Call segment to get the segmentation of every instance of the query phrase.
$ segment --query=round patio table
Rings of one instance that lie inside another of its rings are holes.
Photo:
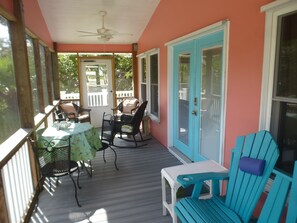
[[[88,123],[73,123],[67,128],[63,129],[59,128],[59,124],[54,122],[54,125],[50,127],[38,130],[36,135],[37,137],[37,145],[42,146],[43,141],[48,141],[62,139],[66,139],[71,136],[70,140],[71,148],[71,160],[78,161],[87,161],[93,159],[96,155],[96,151],[98,151],[102,148],[101,139],[100,141],[98,130],[92,125]]]

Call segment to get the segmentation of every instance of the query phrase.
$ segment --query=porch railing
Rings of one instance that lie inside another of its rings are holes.
[[[35,127],[31,129],[20,129],[8,139],[0,145],[0,169],[1,173],[0,178],[0,223],[7,223],[28,222],[30,214],[33,210],[34,204],[38,195],[38,189],[39,175],[36,168],[34,156],[28,139],[37,128],[41,126],[45,126],[45,123],[49,124],[53,122],[53,117],[52,113],[54,109],[54,106],[50,106],[46,110],[46,114],[40,114],[35,117]]]
[[[88,102],[88,106],[92,107],[99,106],[107,106],[108,104],[108,92],[106,91],[101,91],[103,92],[88,93],[88,99],[87,97]],[[134,93],[132,90],[130,91],[116,91],[117,104],[125,98],[129,97],[133,97]],[[73,101],[79,100],[79,93],[66,93],[62,91],[61,92],[61,98],[62,100]]]
[[[11,222],[24,222],[24,215],[28,210],[28,208],[33,199],[34,191],[32,179],[33,179],[32,174],[30,162],[29,151],[28,143],[24,143],[16,153],[7,163],[2,169],[1,172],[2,177],[6,203],[8,212],[8,217]]]

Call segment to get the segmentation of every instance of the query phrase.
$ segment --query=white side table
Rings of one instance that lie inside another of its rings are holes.
[[[166,215],[168,210],[173,220],[173,223],[177,223],[177,217],[175,213],[174,212],[174,208],[176,201],[176,193],[178,189],[181,185],[176,180],[178,175],[187,174],[199,173],[212,172],[227,172],[228,170],[224,167],[212,160],[204,160],[206,161],[201,161],[199,162],[182,165],[174,166],[173,167],[163,168],[161,171],[162,193],[162,197],[163,215]],[[166,196],[166,190],[165,179],[167,180],[171,189],[171,204],[167,203]]]

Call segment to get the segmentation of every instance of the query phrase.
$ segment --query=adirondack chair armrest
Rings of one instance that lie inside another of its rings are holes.
[[[92,109],[84,108],[80,108],[80,112],[90,112],[91,110]]]
[[[227,180],[229,177],[229,173],[227,172],[222,172],[224,173],[218,172],[207,172],[207,173],[189,174],[180,175],[177,177],[177,181],[185,188],[193,184],[200,184],[207,180]]]

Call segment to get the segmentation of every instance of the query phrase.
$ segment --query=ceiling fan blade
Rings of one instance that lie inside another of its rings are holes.
[[[84,37],[93,36],[98,36],[98,34],[87,34],[85,35],[80,35],[80,37]]]
[[[129,33],[115,33],[111,35],[126,35],[133,36],[133,34]]]
[[[81,31],[76,31],[78,32],[88,34],[98,35],[99,34],[95,32]]]

